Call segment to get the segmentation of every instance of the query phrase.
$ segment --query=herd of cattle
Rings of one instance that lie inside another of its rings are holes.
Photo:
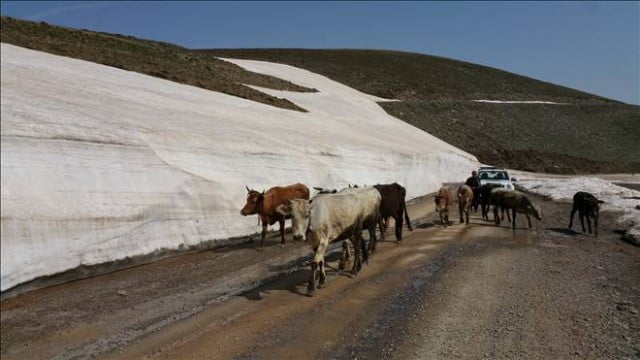
[[[402,241],[403,220],[412,229],[405,202],[406,192],[405,188],[396,183],[364,187],[350,186],[341,190],[313,187],[319,192],[311,199],[308,187],[299,183],[288,186],[278,186],[262,192],[246,188],[248,192],[247,201],[240,213],[244,216],[258,214],[262,227],[261,240],[258,247],[263,246],[268,226],[279,222],[280,228],[281,244],[285,243],[285,220],[291,218],[293,239],[308,241],[314,252],[308,286],[308,291],[311,296],[318,286],[324,285],[326,279],[325,270],[325,254],[330,243],[342,240],[342,256],[339,266],[342,270],[351,257],[348,240],[352,243],[354,251],[351,272],[354,276],[360,271],[363,262],[367,262],[370,253],[374,252],[377,244],[376,227],[380,228],[380,236],[383,242],[389,218],[395,218],[395,237],[398,242]],[[521,213],[525,215],[531,228],[530,214],[541,221],[540,212],[523,193],[512,190],[508,190],[494,184],[489,184],[473,189],[466,185],[459,186],[457,193],[460,221],[469,225],[469,213],[480,205],[483,219],[489,220],[489,209],[493,204],[494,222],[499,225],[506,209],[508,220],[515,230],[516,213]],[[587,193],[579,192],[574,195],[574,201],[569,228],[571,228],[575,212],[578,211],[584,232],[583,217],[586,217],[590,234],[591,228],[590,217],[594,217],[595,233],[597,237],[598,204],[602,202]],[[449,225],[449,210],[453,204],[452,190],[448,187],[442,187],[435,197],[436,210],[444,227]],[[362,230],[370,232],[368,245],[362,237]]]

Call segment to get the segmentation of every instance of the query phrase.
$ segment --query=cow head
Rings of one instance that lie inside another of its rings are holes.
[[[294,240],[306,240],[306,235],[310,220],[310,203],[312,202],[302,199],[293,199],[287,201],[276,208],[276,211],[286,217],[291,217],[292,221],[292,231]]]
[[[248,192],[246,204],[245,205],[240,212],[242,216],[252,215],[257,213],[261,210],[264,197],[265,191],[261,193],[257,191],[250,189],[245,186]]]
[[[541,221],[542,219],[541,214],[541,210],[537,208],[526,198],[525,212],[532,215],[537,219]]]

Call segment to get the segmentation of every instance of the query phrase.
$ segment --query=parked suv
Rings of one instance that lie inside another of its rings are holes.
[[[480,187],[486,184],[498,184],[507,189],[513,190],[514,186],[512,182],[516,180],[515,178],[511,178],[506,170],[502,169],[498,169],[494,167],[486,167],[484,166],[479,169],[478,174],[480,183]]]

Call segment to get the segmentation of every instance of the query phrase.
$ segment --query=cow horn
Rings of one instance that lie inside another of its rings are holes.
[[[249,187],[245,185],[246,190],[249,192],[250,192],[252,191],[248,188]]]
[[[267,190],[263,190],[262,195],[264,195],[266,191]]]
[[[314,187],[312,188],[318,191],[322,191],[324,189],[321,187]]]

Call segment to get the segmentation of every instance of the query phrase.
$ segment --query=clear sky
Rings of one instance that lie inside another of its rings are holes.
[[[236,2],[23,2],[1,1],[1,15],[47,22],[51,24],[131,35],[142,38],[166,41],[191,48],[258,48],[262,47],[311,48],[358,48],[403,50],[447,57],[486,65],[630,103],[640,104],[640,2]]]

